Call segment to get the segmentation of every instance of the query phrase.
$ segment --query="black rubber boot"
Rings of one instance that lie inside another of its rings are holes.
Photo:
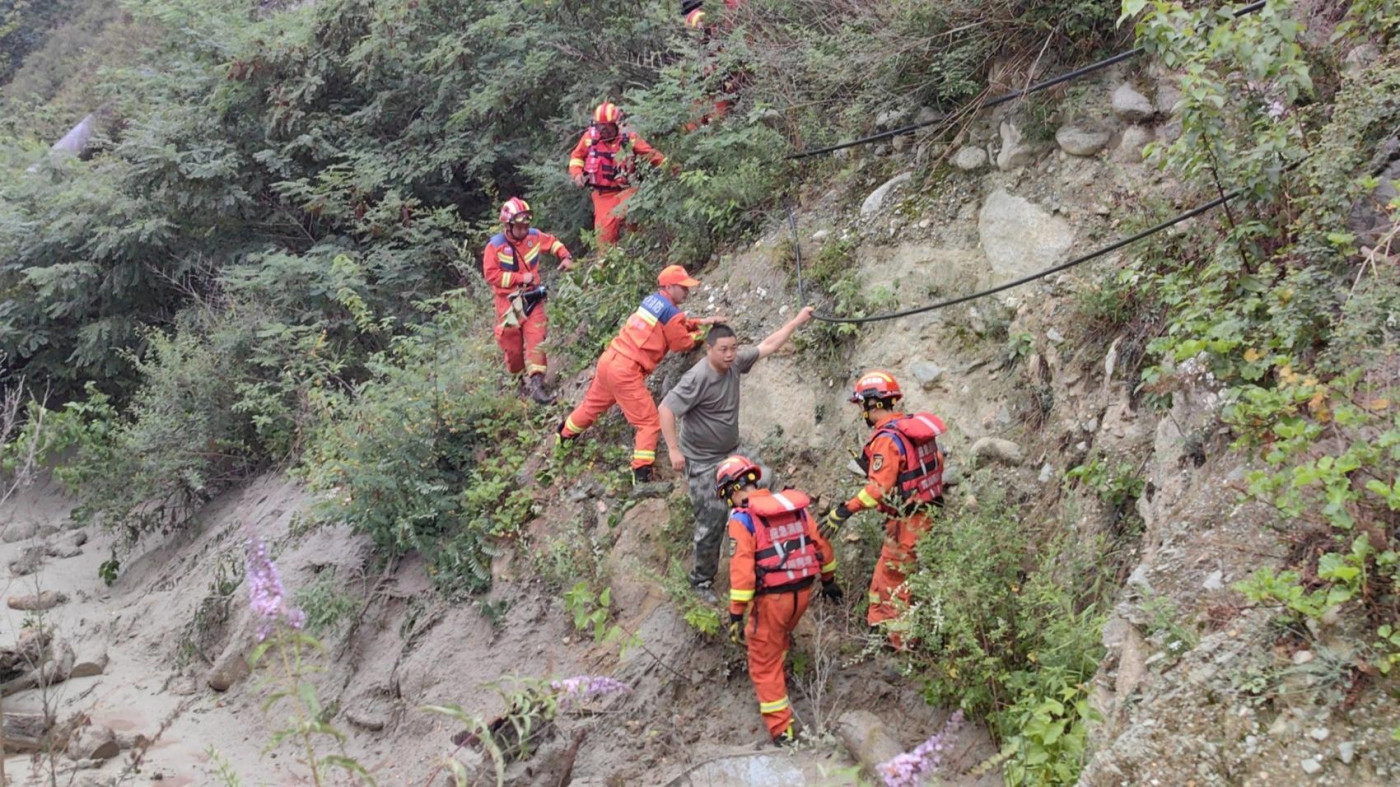
[[[554,395],[547,392],[544,387],[544,379],[543,374],[536,373],[530,376],[527,383],[527,392],[531,400],[538,404],[545,405],[554,403],[556,399]]]

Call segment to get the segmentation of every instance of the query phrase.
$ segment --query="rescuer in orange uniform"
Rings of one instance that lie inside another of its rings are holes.
[[[573,439],[588,427],[615,402],[636,430],[632,467],[634,483],[641,484],[650,482],[660,430],[658,408],[646,386],[646,378],[670,352],[684,352],[693,348],[703,337],[702,327],[724,321],[723,316],[696,320],[688,318],[679,308],[687,299],[691,288],[699,286],[700,282],[690,277],[682,266],[672,265],[663,269],[658,276],[659,291],[646,297],[599,359],[594,376],[583,401],[559,426],[560,442]]]
[[[494,331],[498,344],[504,353],[507,369],[513,375],[526,374],[526,391],[535,402],[546,405],[555,399],[545,391],[543,382],[546,371],[546,355],[540,348],[547,335],[547,317],[544,305],[545,292],[539,272],[539,256],[542,250],[556,257],[561,270],[571,270],[573,263],[572,254],[558,239],[531,227],[532,214],[529,204],[519,198],[511,198],[502,207],[499,215],[504,229],[490,239],[483,254],[483,273],[493,292],[497,319]]]
[[[631,176],[635,169],[635,158],[644,158],[656,167],[665,162],[665,157],[634,132],[622,129],[623,113],[615,104],[606,101],[595,109],[592,123],[572,150],[569,165],[569,173],[577,185],[591,187],[598,248],[604,249],[616,243],[625,221],[625,203],[637,190],[631,184]]]
[[[716,469],[715,492],[732,507],[727,527],[731,546],[729,635],[736,644],[746,640],[748,665],[766,728],[777,745],[795,742],[793,719],[785,683],[784,666],[792,632],[808,607],[813,584],[820,575],[822,596],[836,602],[844,595],[834,580],[836,560],[829,542],[819,531],[808,509],[810,498],[796,489],[776,493],[756,487],[762,473],[758,466],[743,456],[733,455]],[[746,610],[748,614],[747,626],[743,623]]]
[[[873,429],[859,462],[869,481],[854,497],[826,512],[821,531],[830,539],[853,513],[874,507],[886,515],[885,538],[869,588],[868,624],[873,627],[887,625],[890,644],[903,650],[905,641],[897,619],[900,607],[907,607],[910,592],[905,584],[906,574],[913,564],[915,543],[931,526],[930,509],[942,506],[944,459],[935,439],[947,430],[940,418],[928,413],[902,414],[894,409],[902,394],[896,379],[885,371],[867,371],[856,383],[850,402],[862,404],[865,420]]]

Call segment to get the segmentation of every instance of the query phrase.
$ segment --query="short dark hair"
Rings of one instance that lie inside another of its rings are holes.
[[[716,344],[720,339],[727,338],[731,338],[736,336],[735,332],[727,324],[717,323],[712,325],[706,338],[706,343],[710,345]]]

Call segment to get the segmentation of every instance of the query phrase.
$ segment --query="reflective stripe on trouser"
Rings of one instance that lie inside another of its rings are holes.
[[[794,592],[770,593],[756,596],[749,609],[749,618],[746,624],[747,649],[749,673],[754,685],[764,723],[770,735],[776,737],[784,732],[792,720],[784,674],[784,661],[791,642],[791,633],[807,608],[810,599],[811,589],[805,588]]]
[[[622,204],[636,192],[636,188],[628,188],[618,191],[593,190],[592,196],[595,218],[595,228],[597,235],[597,248],[604,249],[615,244],[620,237],[625,221],[626,211]]]
[[[873,626],[898,619],[901,609],[907,608],[910,593],[905,583],[907,570],[913,566],[915,544],[932,524],[926,514],[917,514],[909,518],[900,520],[892,519],[886,521],[886,538],[876,563],[869,590],[870,603],[867,616],[868,625]],[[886,626],[890,643],[898,649],[904,645],[898,622]]]
[[[656,405],[645,383],[645,375],[637,363],[609,349],[601,355],[583,402],[566,418],[563,432],[565,437],[573,437],[590,427],[603,412],[616,403],[636,430],[631,468],[636,468],[653,465],[660,432],[660,422]]]
[[[507,368],[510,373],[517,374],[523,371],[530,375],[547,372],[547,357],[541,346],[547,337],[547,317],[544,306],[540,304],[517,328],[503,328],[500,324],[500,318],[504,311],[498,307],[497,321],[495,332],[497,343],[504,354]]]
[[[687,483],[695,521],[693,541],[693,566],[688,579],[693,586],[713,581],[718,571],[719,554],[726,533],[729,510],[727,503],[719,498],[715,491],[715,471],[724,458],[710,462],[692,462],[687,458]],[[758,461],[756,453],[740,445],[728,454],[740,454],[760,465],[761,473],[760,488],[772,488],[772,471]]]

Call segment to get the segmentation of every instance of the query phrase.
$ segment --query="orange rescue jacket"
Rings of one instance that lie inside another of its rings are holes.
[[[831,580],[836,569],[836,560],[830,544],[820,533],[808,509],[810,498],[796,489],[779,492],[756,490],[750,494],[745,506],[735,508],[731,513],[728,526],[732,555],[730,565],[730,600],[732,614],[742,614],[755,595],[796,590],[810,586],[815,577],[820,575],[824,582]]]
[[[540,251],[546,251],[561,261],[571,258],[570,251],[554,236],[531,227],[524,241],[510,241],[504,233],[497,233],[486,245],[483,256],[483,271],[486,281],[492,288],[498,307],[508,302],[509,296],[518,290],[536,284],[540,281],[538,270]]]
[[[659,292],[647,296],[636,311],[628,318],[619,334],[608,346],[611,350],[637,363],[645,374],[652,372],[669,352],[684,352],[694,348],[703,336],[698,323],[688,318],[663,294]]]
[[[665,157],[632,131],[620,131],[616,139],[605,141],[600,139],[596,128],[590,126],[572,150],[569,165],[570,176],[585,173],[587,184],[595,189],[615,191],[630,187],[630,175],[635,169],[634,157],[646,158],[654,166],[658,166],[665,162]]]

